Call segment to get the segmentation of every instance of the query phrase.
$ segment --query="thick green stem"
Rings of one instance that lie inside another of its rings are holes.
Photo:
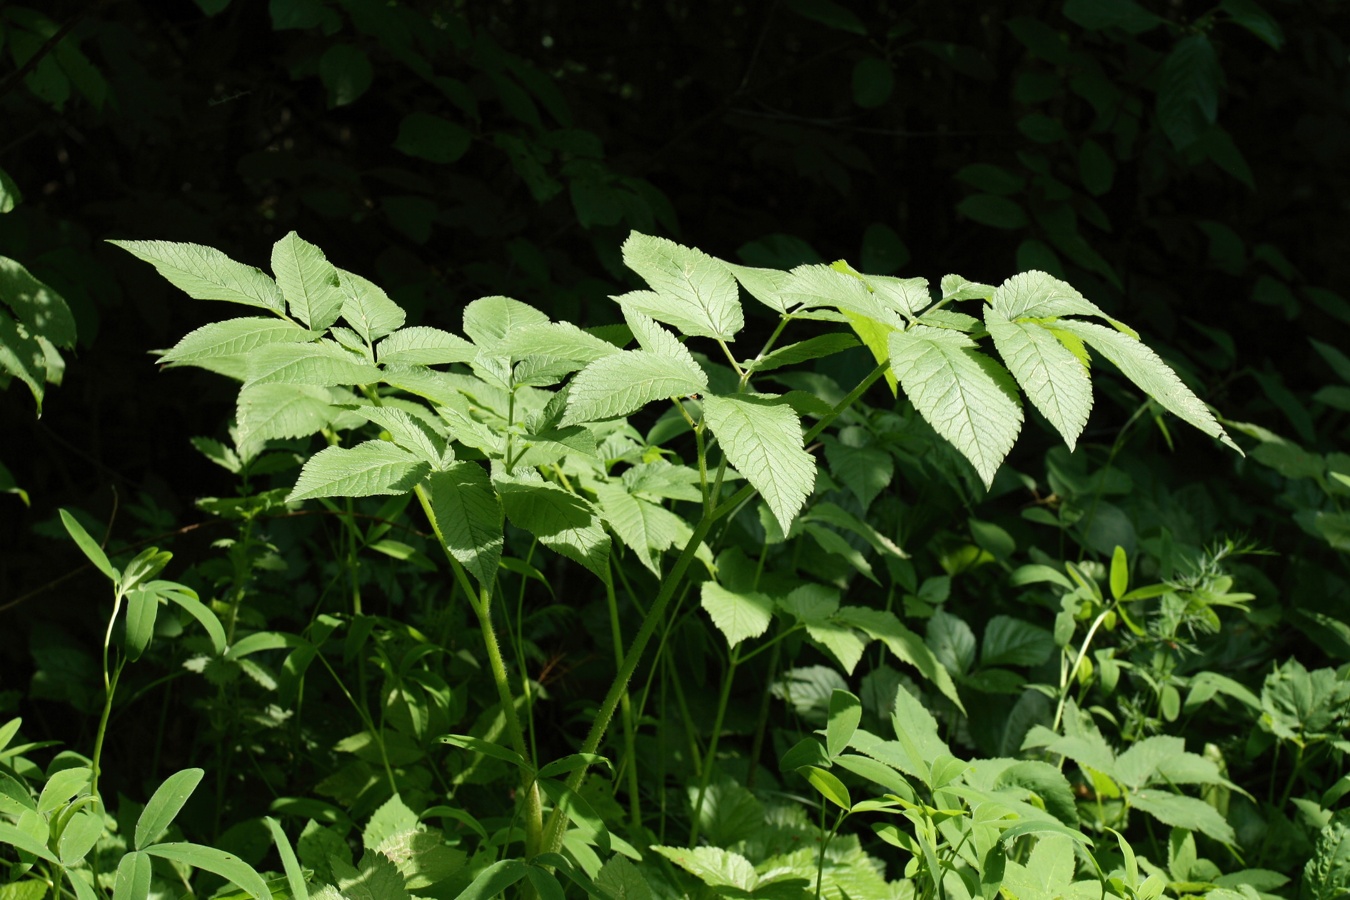
[[[429,497],[420,483],[414,490],[438,542],[450,564],[455,577],[479,621],[479,626],[512,748],[524,759],[531,759],[524,736],[498,640],[491,619],[491,591],[483,586],[477,593],[459,561],[452,555],[433,512]],[[522,782],[524,797],[523,819],[526,836],[526,857],[532,857],[541,851],[540,839],[542,832],[542,808],[538,788],[532,777],[523,777]]]
[[[628,785],[630,821],[634,836],[640,831],[642,819],[635,743],[635,726],[630,693],[626,690],[621,699],[621,713],[625,758],[620,768],[625,768]],[[623,649],[621,628],[616,595],[612,579],[606,581],[606,593],[615,658],[616,668],[621,668],[623,664]]]

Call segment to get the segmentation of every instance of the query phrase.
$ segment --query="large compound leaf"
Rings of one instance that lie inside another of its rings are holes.
[[[704,392],[708,386],[706,375],[686,352],[683,358],[637,350],[622,352],[599,359],[589,364],[572,379],[567,400],[567,408],[562,420],[563,426],[624,416],[655,400]]]
[[[1010,320],[1021,318],[1044,318],[1071,315],[1089,315],[1106,318],[1104,313],[1069,284],[1042,271],[1033,270],[1013,275],[992,292],[992,306]]]
[[[995,473],[1014,443],[1024,418],[1013,380],[1005,369],[986,356],[975,351],[974,341],[960,332],[918,324],[907,331],[897,331],[890,336],[891,369],[918,412],[971,462],[986,485],[991,486]]]
[[[390,442],[374,440],[365,442],[351,448],[329,447],[316,454],[307,461],[287,502],[324,497],[355,497],[402,494],[411,490],[430,471],[428,464]]]
[[[341,316],[368,344],[394,332],[403,325],[406,318],[404,310],[391,300],[383,290],[372,282],[356,274],[338,268],[339,285],[343,298]]]
[[[267,383],[285,383],[329,386],[373,383],[381,380],[380,370],[373,365],[361,360],[335,342],[325,339],[317,342],[303,343],[273,343],[258,348],[247,356],[245,387]]]
[[[713,581],[707,581],[701,585],[701,605],[709,614],[714,624],[732,647],[749,638],[758,637],[765,633],[771,621],[774,607],[774,599],[765,594],[751,591],[740,592],[730,590]]]
[[[485,469],[477,462],[461,461],[450,465],[445,471],[432,473],[427,480],[433,516],[451,555],[486,588],[491,589],[503,548],[503,508]]]
[[[585,364],[622,352],[619,347],[568,322],[559,322],[520,326],[504,337],[497,351],[518,360],[531,356],[544,356],[564,359]]]
[[[731,341],[744,324],[736,280],[724,264],[700,250],[686,247],[669,240],[633,232],[623,244],[622,251],[625,264],[645,279],[655,292],[629,301],[643,313],[674,326],[687,335],[695,335]]]
[[[1203,432],[1241,452],[1206,406],[1152,350],[1137,340],[1114,329],[1092,323],[1070,320],[1055,322],[1055,328],[1077,336],[1108,359],[1127,377],[1164,407]]]
[[[195,299],[227,301],[267,309],[280,315],[284,313],[285,301],[275,282],[258,268],[245,265],[231,259],[219,250],[197,244],[162,241],[115,241],[109,241],[151,264],[169,281]]]
[[[302,239],[293,230],[274,245],[272,253],[272,267],[278,285],[289,306],[292,315],[316,331],[325,330],[336,321],[343,308],[345,298],[339,284],[337,271],[318,247]]]
[[[1092,406],[1091,380],[1084,364],[1045,327],[1035,321],[1011,321],[995,306],[986,306],[985,321],[995,345],[1007,366],[1031,401],[1060,433],[1071,451],[1085,426]]]
[[[791,270],[781,292],[785,300],[802,310],[828,308],[852,312],[883,323],[899,326],[901,322],[897,314],[876,298],[861,279],[823,264],[799,266]]]
[[[609,540],[593,507],[586,500],[555,485],[541,480],[530,482],[497,478],[494,482],[508,518],[516,526],[532,533],[548,547],[580,563],[607,582],[610,578],[608,563],[610,549]]]
[[[302,343],[311,341],[317,337],[316,333],[288,320],[265,317],[245,317],[210,323],[188,333],[178,343],[159,358],[159,362],[168,366],[191,364],[214,370],[209,361],[232,357],[241,357],[260,346],[279,343]]]
[[[802,446],[803,437],[799,416],[790,406],[773,398],[756,395],[739,395],[720,397],[709,395],[704,400],[705,419],[720,443],[729,461],[764,498],[784,533],[788,533],[792,523],[813,488],[815,479],[815,460]]]

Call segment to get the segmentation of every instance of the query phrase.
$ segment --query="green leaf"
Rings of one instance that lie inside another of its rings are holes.
[[[1253,0],[1224,0],[1220,4],[1220,8],[1231,17],[1234,22],[1247,30],[1275,50],[1280,50],[1284,42],[1284,35],[1278,20],[1267,12]]]
[[[800,419],[790,407],[776,399],[760,395],[739,394],[728,397],[707,396],[704,400],[704,416],[723,449],[728,460],[764,498],[784,533],[788,533],[792,523],[811,491],[815,480],[815,459],[803,449]]]
[[[484,588],[492,588],[504,544],[503,529],[503,509],[486,471],[479,463],[463,461],[452,464],[444,472],[433,472],[427,479],[432,514],[451,555],[473,575]]]
[[[272,894],[266,883],[253,867],[237,857],[217,848],[183,842],[154,844],[145,848],[141,852],[164,859],[180,863],[211,872],[232,883],[254,896],[258,900],[271,900]]]
[[[211,323],[188,333],[159,358],[159,362],[168,366],[192,364],[215,371],[221,370],[211,365],[211,361],[223,358],[242,358],[257,347],[278,343],[305,343],[314,340],[316,333],[287,320],[261,317],[245,317]]]
[[[361,404],[352,409],[354,413],[380,426],[388,433],[395,444],[412,453],[437,470],[453,459],[453,451],[447,447],[443,434],[438,433],[423,419],[405,410],[392,406],[376,406]]]
[[[894,312],[869,290],[867,283],[861,278],[826,265],[803,265],[792,269],[782,289],[782,297],[791,305],[800,307],[799,312],[823,308],[851,312],[893,327],[901,326],[901,320]]]
[[[592,361],[573,378],[567,398],[567,407],[561,422],[564,426],[625,416],[656,400],[674,397],[682,397],[706,391],[708,387],[707,376],[686,351],[683,356],[669,356],[640,350],[622,352]]]
[[[1137,340],[1116,330],[1092,323],[1062,319],[1056,327],[1077,336],[1108,359],[1128,378],[1164,407],[1195,427],[1241,453],[1240,449],[1229,437],[1205,405],[1152,350]]]
[[[282,383],[323,386],[369,384],[379,381],[381,373],[375,366],[362,360],[333,341],[325,339],[317,342],[303,343],[274,343],[259,347],[247,356],[245,388],[259,384]]]
[[[813,766],[807,766],[802,771],[810,784],[826,799],[845,810],[851,810],[852,804],[848,790],[839,778],[827,770]]]
[[[1132,0],[1065,0],[1063,10],[1065,17],[1091,31],[1097,31],[1109,28],[1118,28],[1130,35],[1140,34],[1161,24],[1164,20]]]
[[[205,770],[198,768],[188,768],[175,773],[164,780],[151,797],[139,817],[135,828],[134,845],[137,850],[142,850],[159,839],[168,828],[203,778]]]
[[[978,223],[999,229],[1012,230],[1025,228],[1028,224],[1028,219],[1022,206],[1011,198],[990,194],[976,194],[963,198],[957,205],[957,211],[962,215]]]
[[[48,373],[46,357],[43,346],[26,331],[22,329],[4,310],[0,308],[0,377],[7,373],[18,378],[28,387],[36,405],[38,414],[41,414]]]
[[[852,90],[854,101],[861,108],[872,109],[882,106],[891,96],[895,81],[894,73],[890,64],[884,59],[873,56],[865,56],[855,64],[852,74]]]
[[[523,359],[530,356],[555,357],[585,364],[622,352],[619,347],[596,335],[584,330],[569,322],[558,322],[532,325],[524,325],[512,329],[509,335],[504,336],[496,352],[507,354],[513,359]]]
[[[1034,270],[1011,276],[992,292],[991,303],[1008,320],[1013,321],[1023,318],[1046,318],[1070,315],[1087,315],[1105,318],[1105,313],[1069,284],[1044,272]]]
[[[1340,809],[1322,829],[1317,838],[1312,856],[1305,865],[1303,872],[1302,891],[1307,900],[1342,900],[1350,890],[1350,810]]]
[[[113,900],[147,900],[150,893],[152,878],[152,866],[150,856],[138,851],[131,851],[123,856],[117,866],[113,889]]]
[[[709,614],[714,624],[732,647],[749,638],[755,638],[764,634],[770,624],[774,607],[774,600],[766,594],[750,591],[739,592],[730,590],[713,581],[706,581],[701,586],[701,605]]]
[[[381,364],[422,365],[435,365],[473,361],[478,353],[478,349],[468,341],[447,331],[427,326],[414,326],[397,330],[381,340],[376,347],[376,357]]]
[[[1049,658],[1055,647],[1053,637],[1049,631],[1022,620],[1004,615],[992,617],[985,628],[981,656],[981,666],[985,668],[1012,665],[1033,667],[1039,665]]]
[[[795,304],[784,297],[782,292],[790,277],[788,273],[778,269],[752,267],[723,262],[724,266],[730,271],[745,290],[754,298],[775,311],[784,314],[788,313]]]
[[[333,407],[327,388],[303,384],[276,383],[255,385],[241,390],[237,396],[236,419],[238,427],[238,440],[241,445],[269,440],[306,437],[320,431],[339,410]]]
[[[113,567],[105,553],[99,545],[70,513],[64,509],[60,509],[59,514],[65,529],[86,557],[102,572],[116,584],[120,582],[121,574]]]
[[[624,544],[634,551],[641,563],[656,576],[660,577],[659,555],[672,547],[687,527],[683,520],[674,513],[656,504],[634,496],[623,485],[612,483],[598,483],[595,489],[601,515]]]
[[[550,324],[546,315],[528,304],[503,296],[491,296],[475,300],[465,307],[463,315],[463,331],[481,349],[500,352],[499,346],[507,337],[527,328]]]
[[[291,231],[274,245],[271,262],[278,286],[286,300],[292,315],[314,331],[323,331],[336,321],[344,306],[344,296],[340,289],[337,271],[318,247],[300,238],[295,232]]]
[[[756,372],[768,371],[782,367],[795,365],[811,360],[826,357],[858,346],[858,340],[848,333],[832,333],[814,337],[779,348],[750,362],[751,369]]]
[[[1068,827],[1077,827],[1079,823],[1075,794],[1068,779],[1057,767],[1038,760],[1023,760],[1014,763],[999,773],[994,782],[995,789],[1011,786],[1019,787],[1033,792],[1040,798],[1046,811]]]
[[[948,672],[919,636],[904,626],[893,612],[860,607],[841,607],[835,618],[839,623],[853,626],[875,639],[881,640],[898,659],[913,666],[959,708],[964,709],[954,682]]]
[[[218,250],[196,244],[161,241],[113,241],[109,242],[152,264],[166,279],[195,299],[227,301],[269,310],[279,315],[285,314],[285,300],[274,281],[260,269],[236,262]]]
[[[976,652],[976,640],[970,626],[960,618],[939,609],[929,618],[926,643],[940,663],[953,675],[965,675],[974,664]]]
[[[601,868],[595,878],[596,886],[607,892],[612,900],[652,900],[651,890],[640,869],[617,852]]]
[[[831,695],[826,733],[826,742],[827,752],[831,758],[839,756],[848,746],[861,720],[862,706],[858,697],[846,691],[836,690]]]
[[[1115,173],[1115,160],[1096,142],[1087,138],[1079,149],[1079,177],[1084,186],[1093,196],[1101,196],[1109,191],[1113,182]]]
[[[631,302],[639,311],[679,329],[682,333],[731,341],[744,324],[735,278],[724,264],[699,250],[682,246],[669,240],[633,232],[623,244],[622,251],[625,264],[645,279],[655,293]]]
[[[319,60],[319,75],[327,93],[327,107],[331,109],[351,104],[361,97],[369,88],[373,79],[374,69],[366,53],[361,49],[348,44],[334,43],[328,47]]]
[[[962,333],[918,324],[907,331],[893,333],[890,338],[891,366],[899,382],[922,417],[972,463],[987,487],[992,486],[994,474],[1016,440],[1023,418],[1013,379],[1006,370],[986,356],[975,351],[975,342]]]
[[[436,115],[421,111],[415,111],[406,115],[400,123],[398,136],[394,144],[395,148],[408,155],[438,163],[451,163],[463,156],[471,146],[472,134],[461,125]]]
[[[31,275],[24,266],[12,259],[0,255],[0,299],[10,307],[32,337],[42,337],[60,347],[73,348],[76,338],[76,322],[67,304],[60,294]]]
[[[154,633],[154,626],[158,611],[158,597],[153,591],[138,587],[126,592],[127,605],[125,624],[125,651],[129,660],[135,662],[149,645]],[[128,578],[129,584],[134,579]]]
[[[821,437],[830,474],[842,483],[858,498],[864,509],[868,508],[878,495],[890,485],[894,476],[894,459],[888,451],[876,446],[852,447],[829,435]]]
[[[63,866],[70,867],[78,865],[92,849],[104,832],[104,818],[102,813],[95,813],[88,809],[83,809],[74,813],[66,820],[58,841],[58,855]]]
[[[1191,32],[1176,42],[1163,65],[1158,87],[1157,114],[1161,128],[1178,151],[1184,150],[1196,143],[1208,126],[1216,122],[1223,73],[1214,48],[1206,34]]]
[[[281,859],[290,895],[289,900],[310,900],[304,873],[294,850],[277,820],[269,816],[262,819],[268,828]]]
[[[1036,322],[1010,321],[993,305],[984,309],[986,325],[997,349],[1010,371],[1033,404],[1061,434],[1070,450],[1074,449],[1089,417],[1093,398],[1087,367],[1047,329]]]
[[[608,562],[610,549],[609,540],[592,505],[582,498],[548,482],[525,482],[498,477],[494,482],[507,516],[514,525],[532,533],[545,545],[584,566],[608,583],[610,579]]]
[[[720,848],[708,847],[687,848],[658,846],[650,848],[664,856],[711,887],[733,888],[748,892],[753,891],[758,881],[753,865],[741,855]]]
[[[341,269],[337,269],[340,291],[343,297],[341,316],[368,344],[394,332],[402,326],[406,318],[404,310],[391,300],[383,290],[367,279]]]
[[[526,876],[529,866],[520,859],[504,859],[496,862],[483,869],[466,889],[457,895],[456,900],[488,900],[501,894],[509,887]]]
[[[352,448],[329,447],[312,456],[305,464],[287,502],[324,497],[358,497],[389,494],[401,494],[410,491],[428,472],[430,467],[415,456],[389,442],[375,440],[363,442]]]
[[[1165,824],[1175,827],[1199,832],[1223,844],[1232,845],[1237,841],[1233,829],[1215,808],[1202,800],[1158,790],[1146,788],[1129,794],[1130,805],[1151,815]]]

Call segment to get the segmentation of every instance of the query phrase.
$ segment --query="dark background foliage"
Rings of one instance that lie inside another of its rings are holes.
[[[611,321],[610,295],[630,285],[617,249],[631,228],[669,236],[727,259],[778,266],[845,257],[865,271],[937,278],[949,272],[996,283],[1020,268],[1048,269],[1139,329],[1227,418],[1256,423],[1323,452],[1345,446],[1346,407],[1309,398],[1335,376],[1308,338],[1345,347],[1350,269],[1344,221],[1350,196],[1350,13],[1327,0],[1168,2],[834,3],[822,0],[732,2],[494,3],[315,0],[52,3],[1,6],[0,163],[25,196],[0,222],[0,250],[60,291],[74,309],[81,336],[63,386],[50,392],[40,421],[20,385],[0,394],[3,458],[34,503],[0,497],[0,633],[20,636],[51,622],[94,636],[104,623],[105,585],[83,575],[49,586],[77,563],[72,548],[34,534],[60,504],[79,506],[112,523],[117,540],[131,541],[199,520],[193,499],[232,491],[230,477],[189,451],[192,435],[224,436],[233,387],[204,371],[157,372],[150,353],[223,312],[185,298],[144,265],[101,242],[106,238],[193,240],[265,268],[272,242],[294,229],[341,266],[376,280],[418,320],[457,329],[461,306],[480,295],[512,295],[582,325]],[[1268,564],[1269,601],[1346,615],[1345,583],[1317,567],[1326,545],[1294,527],[1274,473],[1227,457],[1198,434],[1141,429],[1129,444],[1135,478],[1156,477],[1159,493],[1200,484],[1205,532],[1242,531],[1285,555]],[[1137,401],[1116,390],[1096,410],[1087,437],[1108,446]],[[4,689],[25,690],[35,664],[24,640],[0,641]],[[1040,479],[1045,445],[1030,437],[1013,463]],[[217,535],[206,529],[180,536],[173,549],[193,561]]]

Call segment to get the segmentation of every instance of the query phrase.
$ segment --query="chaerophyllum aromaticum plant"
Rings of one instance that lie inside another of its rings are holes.
[[[336,267],[313,245],[290,233],[274,245],[271,275],[204,246],[158,241],[115,241],[195,299],[229,301],[259,312],[195,329],[160,357],[165,366],[196,365],[238,380],[234,454],[246,463],[269,441],[322,435],[329,444],[306,461],[287,502],[413,493],[444,552],[456,585],[475,614],[503,713],[507,742],[497,757],[520,761],[519,816],[526,858],[557,859],[570,820],[585,808],[576,795],[651,639],[689,582],[691,564],[700,557],[718,579],[709,536],[758,495],[781,533],[788,534],[813,495],[818,465],[813,446],[877,382],[883,380],[962,454],[987,487],[1022,429],[1024,395],[1073,449],[1092,407],[1091,354],[1104,357],[1164,408],[1236,450],[1213,414],[1131,328],[1109,316],[1065,282],[1037,270],[1018,274],[995,287],[948,274],[935,293],[925,279],[866,275],[841,262],[782,271],[731,264],[665,239],[634,233],[623,245],[623,260],[649,287],[615,297],[625,325],[582,329],[507,296],[478,299],[463,308],[462,335],[430,326],[407,326],[405,311],[372,282]],[[534,762],[493,620],[507,521],[615,588],[614,539],[659,579],[660,588],[617,658],[614,678],[575,757],[539,768]],[[778,390],[784,372],[862,344],[876,364],[851,390],[830,403],[804,390]],[[713,620],[733,646],[768,618],[753,593],[725,591]],[[746,326],[742,290],[778,317],[764,345],[746,352],[734,344]],[[630,419],[655,404],[663,408],[645,439]],[[452,744],[482,751],[482,740],[450,736]],[[680,434],[690,435],[681,450],[662,445]],[[536,871],[517,866],[515,880]]]

